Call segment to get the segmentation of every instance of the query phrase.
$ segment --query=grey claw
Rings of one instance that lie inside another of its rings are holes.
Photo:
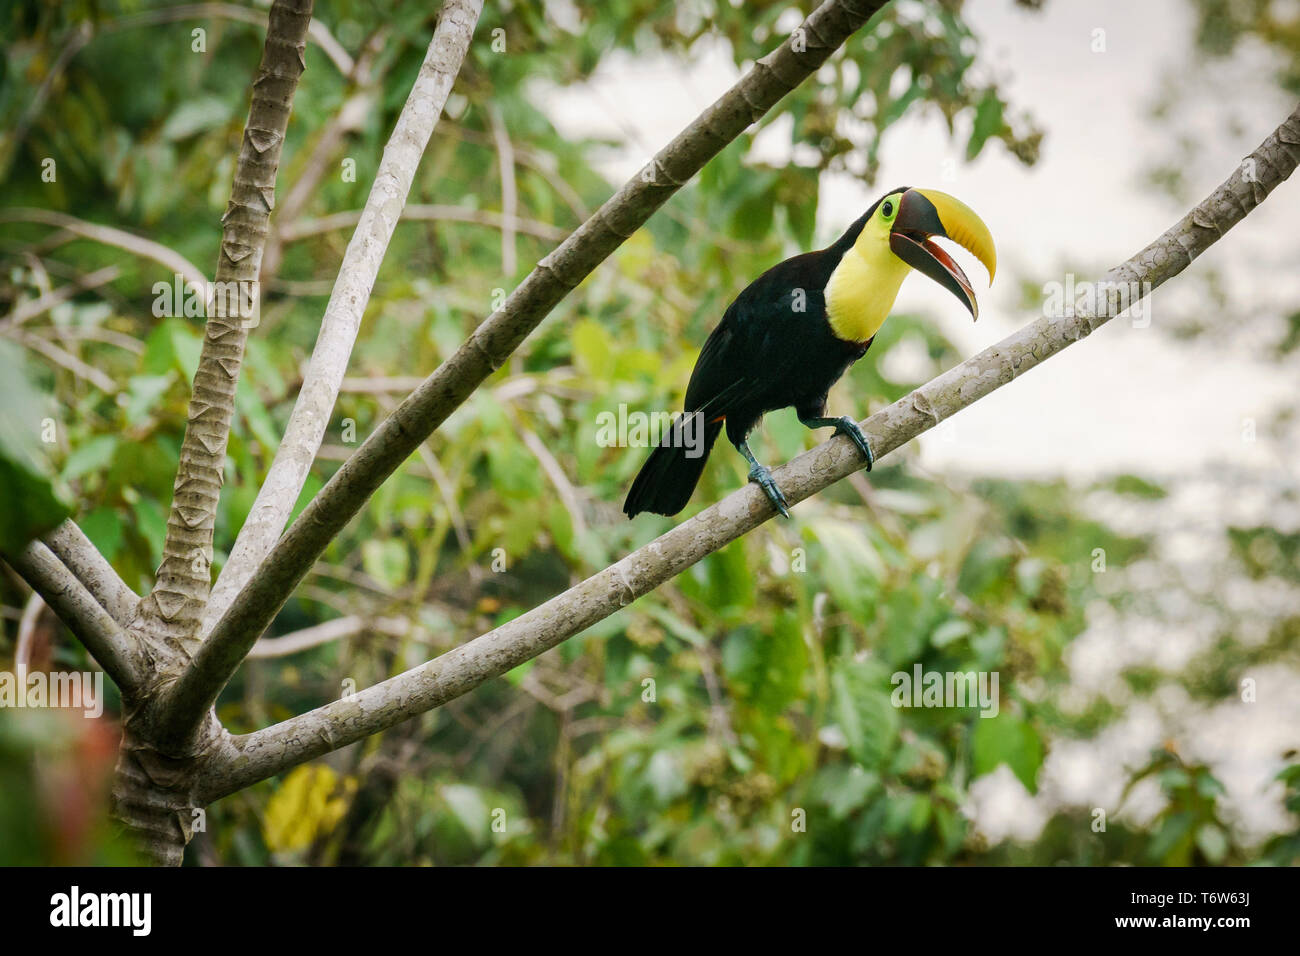
[[[762,466],[758,466],[750,470],[749,479],[758,484],[764,491],[773,505],[785,518],[789,519],[788,502],[772,478],[769,469]]]
[[[871,472],[875,457],[868,440],[857,424],[847,416],[840,419],[836,429],[837,433],[844,434],[851,438],[866,460],[865,470]]]

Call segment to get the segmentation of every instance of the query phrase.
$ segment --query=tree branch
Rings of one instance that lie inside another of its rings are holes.
[[[162,560],[154,590],[141,602],[141,614],[156,626],[149,629],[161,636],[160,652],[185,661],[197,646],[200,617],[208,599],[214,524],[225,467],[225,455],[234,408],[234,397],[251,321],[239,309],[215,308],[215,298],[209,304],[201,356],[195,376],[167,526]],[[253,291],[253,302],[261,302],[256,287],[272,209],[280,157],[294,97],[305,63],[305,47],[313,0],[276,0],[269,13],[263,54],[252,84],[252,97],[226,212],[216,275],[216,285]]]
[[[263,10],[231,3],[211,2],[179,5],[132,14],[101,24],[100,32],[188,20],[209,18],[239,21],[261,28],[267,23]],[[312,19],[307,30],[307,38],[316,44],[343,76],[351,75],[354,67],[353,59],[323,23]]]
[[[33,351],[40,353],[52,362],[66,369],[78,378],[86,381],[107,395],[116,395],[122,388],[116,380],[57,345],[39,336],[34,335],[22,328],[8,330],[10,335],[20,343]]]
[[[138,644],[116,622],[45,544],[33,540],[19,556],[6,559],[81,642],[103,669],[126,695],[140,686],[144,665]]]
[[[50,210],[16,207],[0,210],[0,222],[29,222],[58,227],[76,236],[118,248],[161,265],[171,273],[181,275],[187,284],[205,288],[207,280],[203,272],[182,255],[159,243],[116,228],[88,222],[67,214]]]
[[[206,800],[215,799],[298,764],[374,734],[453,699],[557,645],[608,616],[775,515],[764,492],[749,484],[592,577],[519,617],[412,670],[277,725],[230,741],[225,760],[218,760],[200,785]],[[1103,281],[1113,283],[1099,312],[1075,307],[1063,317],[1042,316],[1010,335],[860,423],[880,458],[1086,336],[1181,271],[1265,199],[1300,164],[1300,112],[1299,108],[1209,197],[1138,254],[1106,274]],[[774,476],[791,505],[858,471],[864,463],[850,440],[840,435],[775,470]]]
[[[44,293],[36,298],[17,304],[8,315],[0,319],[0,332],[19,325],[54,308],[84,292],[116,280],[120,274],[120,267],[115,265],[103,268],[79,277],[73,281]]]
[[[68,520],[42,538],[48,547],[119,625],[128,626],[140,598],[127,586],[75,522]]]
[[[505,230],[509,224],[506,215],[492,211],[474,209],[453,205],[427,204],[412,204],[402,210],[401,219],[405,221],[454,221]],[[280,230],[281,241],[287,244],[318,234],[356,226],[365,210],[352,210],[339,212],[313,219],[302,220],[282,226]],[[543,239],[557,241],[569,236],[565,230],[535,219],[515,217],[509,221],[517,231]]]
[[[405,618],[385,617],[370,619],[357,615],[348,615],[309,627],[275,638],[263,638],[256,643],[248,655],[248,659],[267,659],[287,656],[331,642],[353,637],[366,631],[371,630],[393,637],[406,637],[416,630],[413,624]]]
[[[422,157],[468,49],[482,6],[482,0],[445,0],[424,61],[387,144],[364,209],[341,264],[306,375],[277,453],[214,589],[203,618],[206,629],[219,618],[274,545],[296,503],[325,432],[379,270]],[[185,686],[177,691],[215,697],[217,688]]]
[[[813,72],[853,33],[884,5],[886,0],[826,0],[781,47],[759,60],[747,74],[694,121],[553,252],[546,256],[498,310],[476,329],[467,342],[423,382],[336,473],[281,538],[213,630],[181,682],[206,689],[214,697],[323,550],[394,470],[497,368],[553,308],[713,157]]]
[[[498,106],[494,103],[487,111],[496,148],[502,196],[502,274],[508,280],[512,280],[517,270],[516,240],[518,204],[514,151],[504,119]]]

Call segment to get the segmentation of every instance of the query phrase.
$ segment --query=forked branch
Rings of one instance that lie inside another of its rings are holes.
[[[885,0],[826,0],[781,46],[757,62],[748,73],[694,121],[553,252],[546,256],[513,293],[363,444],[309,504],[281,538],[215,626],[179,682],[172,686],[169,713],[184,714],[186,723],[196,720],[206,711],[255,642],[317,558],[385,480],[512,353],[553,308],[713,157],[825,62],[839,46],[885,4]]]
[[[267,729],[227,741],[228,752],[205,769],[199,792],[209,801],[378,732],[445,703],[535,657],[612,614],[775,515],[765,494],[751,483],[597,574],[519,617],[410,671]],[[1105,300],[1098,309],[1076,308],[1059,317],[1042,316],[860,423],[880,458],[1085,337],[1180,272],[1262,202],[1300,164],[1300,111],[1298,107],[1214,192],[1156,240],[1102,277]],[[850,440],[838,436],[777,469],[773,474],[792,505],[861,469],[863,461]]]

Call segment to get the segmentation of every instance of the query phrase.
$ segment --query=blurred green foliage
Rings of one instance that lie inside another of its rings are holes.
[[[1205,768],[1152,763],[1169,806],[1152,823],[1095,833],[1083,809],[1063,806],[1035,845],[989,847],[969,821],[971,787],[982,777],[1008,771],[1033,793],[1054,740],[1093,737],[1122,716],[1123,706],[1102,697],[1075,711],[1058,705],[1069,649],[1092,601],[1122,605],[1132,596],[1099,587],[1098,548],[1114,570],[1149,556],[1151,541],[1091,518],[1065,482],[939,481],[917,467],[912,446],[707,559],[631,607],[473,694],[322,761],[332,769],[266,782],[214,806],[190,853],[200,863],[730,863],[1230,862],[1246,857]],[[651,516],[625,522],[619,504],[645,452],[599,446],[600,412],[677,409],[699,346],[731,297],[772,262],[832,237],[817,232],[820,173],[845,169],[872,181],[886,129],[909,111],[939,110],[971,159],[995,142],[1031,164],[1041,135],[985,77],[958,2],[895,5],[750,133],[731,145],[548,318],[521,350],[383,488],[329,550],[271,628],[275,637],[347,614],[369,622],[359,635],[284,658],[249,661],[221,700],[220,716],[233,733],[250,731],[393,675],[523,612],[676,523]],[[5,206],[57,210],[147,236],[210,269],[260,43],[258,27],[222,18],[167,21],[157,3],[10,4],[0,85]],[[68,362],[27,362],[59,409],[49,467],[74,493],[76,520],[132,587],[147,591],[158,560],[202,324],[197,318],[155,317],[153,283],[172,279],[157,263],[16,216],[0,241],[0,306],[7,309],[110,263],[121,276],[32,318],[23,331],[108,374],[117,389],[103,390]],[[603,144],[565,139],[546,116],[550,92],[590,81],[619,56],[687,56],[721,40],[739,67],[763,54],[800,21],[787,4],[616,0],[602,5],[491,3],[413,188],[411,201],[500,213],[502,192],[490,103],[513,146],[520,215],[569,230],[611,192],[594,163]],[[502,233],[476,222],[403,223],[390,250],[305,500],[405,394],[404,380],[433,370],[554,243],[520,231],[515,275],[502,275]],[[353,58],[374,44],[369,85],[348,77],[314,44],[295,104],[278,193],[309,183],[300,221],[359,207],[432,31],[434,4],[344,2],[318,13]],[[292,403],[348,232],[305,230],[298,241],[271,240],[261,324],[249,341],[217,528],[218,571],[264,476]],[[923,355],[931,373],[959,361],[955,347],[924,317],[898,315],[832,396],[833,413],[858,413],[903,396],[926,376],[895,381],[879,371],[894,348]],[[999,673],[999,716],[982,720],[974,708],[895,708],[891,674],[923,670]],[[785,460],[817,441],[788,411],[769,416],[758,438],[764,460]],[[691,507],[716,500],[746,480],[742,460],[720,449]],[[318,152],[343,103],[372,89],[375,98],[332,155]],[[1127,475],[1106,490],[1136,502],[1159,501],[1161,486]],[[757,135],[776,135],[794,159],[774,166],[751,156]],[[9,640],[25,595],[8,578],[0,583]],[[24,754],[5,743],[0,772],[32,775]],[[17,820],[40,812],[9,787],[0,803]],[[1231,640],[1211,679],[1243,659]],[[1268,852],[1283,863],[1296,837],[1279,836]]]

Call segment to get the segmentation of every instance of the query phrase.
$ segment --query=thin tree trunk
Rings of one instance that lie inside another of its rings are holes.
[[[160,636],[171,654],[187,661],[197,645],[197,631],[210,589],[210,569],[215,518],[224,476],[226,450],[234,408],[234,396],[250,326],[242,316],[217,314],[210,299],[201,356],[195,378],[170,511],[162,560],[154,589],[146,600],[150,641]],[[306,36],[312,13],[312,0],[276,0],[270,11],[263,56],[252,85],[252,99],[223,226],[215,283],[256,284],[275,196],[276,176],[293,100],[305,63]]]
[[[197,632],[208,597],[215,516],[224,475],[227,442],[234,409],[234,395],[249,329],[241,315],[218,314],[211,299],[175,484],[162,560],[154,590],[140,602],[130,631],[150,657],[150,678],[139,692],[123,696],[123,738],[113,786],[114,814],[136,835],[145,854],[159,864],[178,865],[191,832],[196,757],[201,746],[160,749],[146,704],[169,682],[197,645]],[[216,283],[256,283],[274,201],[276,176],[294,95],[305,66],[305,48],[313,0],[276,0],[270,9],[263,55],[252,85],[252,98],[223,227]],[[222,732],[210,714],[200,734],[207,744]]]

